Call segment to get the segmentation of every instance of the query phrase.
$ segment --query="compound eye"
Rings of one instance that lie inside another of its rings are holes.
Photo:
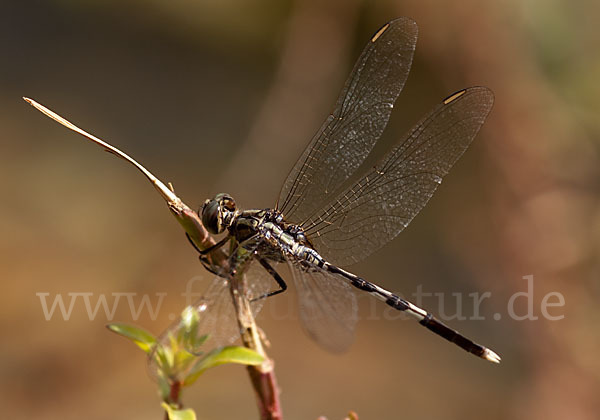
[[[204,205],[202,211],[202,222],[205,227],[210,233],[215,234],[220,234],[223,230],[221,222],[220,207],[218,201],[214,200],[207,200]]]

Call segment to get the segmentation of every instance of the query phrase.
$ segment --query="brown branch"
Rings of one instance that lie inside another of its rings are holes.
[[[181,390],[183,385],[182,381],[175,380],[170,385],[170,391],[167,403],[174,406],[178,409],[181,409],[183,405],[180,401]],[[164,420],[169,420],[169,412],[165,410],[164,416]]]
[[[244,290],[245,286],[244,275],[232,277],[229,283],[230,289],[240,328],[242,340],[245,346],[261,354],[265,360],[260,366],[247,366],[248,372],[257,397],[261,418],[265,420],[278,420],[282,418],[279,400],[279,391],[276,384],[273,361],[267,356],[264,348]],[[174,193],[173,189],[168,187],[134,159],[115,147],[88,133],[34,100],[27,98],[22,98],[28,103],[47,116],[104,148],[107,151],[125,160],[137,168],[149,180],[166,202],[171,212],[199,249],[206,249],[217,243],[204,227],[198,214],[189,207]],[[211,264],[223,267],[227,273],[228,256],[220,249],[210,254]],[[179,388],[176,393],[179,402]]]

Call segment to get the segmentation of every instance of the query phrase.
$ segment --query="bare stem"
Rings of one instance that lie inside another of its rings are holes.
[[[182,408],[182,404],[180,401],[181,390],[183,385],[181,381],[173,381],[170,386],[170,390],[169,399],[168,403],[175,406],[178,410]],[[168,420],[168,413],[165,413],[165,419]]]
[[[248,257],[245,264],[236,266],[236,274],[230,277],[229,281],[231,294],[236,312],[242,340],[244,346],[253,350],[262,355],[266,359],[261,365],[255,366],[247,366],[250,378],[256,393],[261,419],[266,420],[282,420],[282,414],[278,396],[279,392],[274,373],[274,364],[272,360],[267,357],[260,334],[252,313],[249,300],[246,297],[246,289],[245,266],[251,261]],[[239,257],[234,254],[233,258]]]
[[[230,289],[240,328],[242,340],[245,346],[254,350],[263,356],[265,360],[260,366],[247,366],[248,372],[257,397],[261,420],[278,420],[282,418],[279,400],[279,391],[277,387],[273,361],[268,358],[264,348],[244,290],[245,284],[243,275],[230,278]],[[144,174],[167,203],[169,209],[199,249],[206,249],[217,243],[203,226],[198,214],[189,207],[174,193],[173,189],[168,187],[134,159],[115,147],[83,130],[49,109],[31,99],[23,97],[23,99],[45,115],[102,147],[107,151],[123,159],[131,164]],[[220,249],[210,254],[211,264],[227,269],[228,263],[228,256]],[[179,386],[173,395],[174,401],[179,403]]]

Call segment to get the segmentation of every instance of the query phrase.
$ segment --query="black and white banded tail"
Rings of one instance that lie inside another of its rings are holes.
[[[333,265],[325,263],[324,269],[333,274],[344,277],[353,286],[361,290],[369,293],[393,308],[400,311],[406,312],[419,321],[419,323],[431,331],[463,349],[468,352],[482,358],[495,363],[499,363],[501,359],[499,355],[484,346],[476,343],[446,325],[434,317],[431,313],[394,294],[362,278]]]

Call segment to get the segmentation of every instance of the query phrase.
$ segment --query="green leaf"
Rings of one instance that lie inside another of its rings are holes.
[[[168,418],[171,420],[196,420],[195,412],[191,409],[187,409],[179,410],[173,408],[166,403],[162,403],[162,406],[168,414]]]
[[[170,391],[171,389],[170,384],[167,378],[162,372],[158,372],[156,378],[157,378],[158,386],[161,397],[163,401],[167,401],[170,395]]]
[[[154,352],[151,357],[153,357],[156,365],[160,370],[168,376],[170,372],[174,365],[174,355],[172,349],[159,344],[158,344]]]
[[[107,324],[107,328],[111,331],[131,340],[141,349],[146,353],[149,354],[157,341],[153,335],[144,329],[134,326],[122,323],[113,323]]]
[[[195,306],[188,306],[182,311],[179,326],[179,332],[178,341],[187,340],[195,340],[198,329],[198,325],[200,316]]]
[[[210,336],[207,334],[198,336],[199,321],[201,316],[198,307],[194,306],[188,306],[181,312],[180,322],[177,337],[177,341],[181,343],[187,350],[193,353],[197,353],[199,349]]]
[[[187,371],[190,366],[191,366],[198,360],[198,356],[188,352],[188,351],[182,349],[178,351],[174,354],[173,366],[179,371]]]
[[[216,349],[207,354],[204,358],[200,359],[192,369],[184,381],[184,386],[190,385],[197,380],[202,373],[208,369],[222,364],[233,363],[248,365],[257,365],[264,362],[264,357],[253,350],[244,347],[236,346],[230,346]]]

